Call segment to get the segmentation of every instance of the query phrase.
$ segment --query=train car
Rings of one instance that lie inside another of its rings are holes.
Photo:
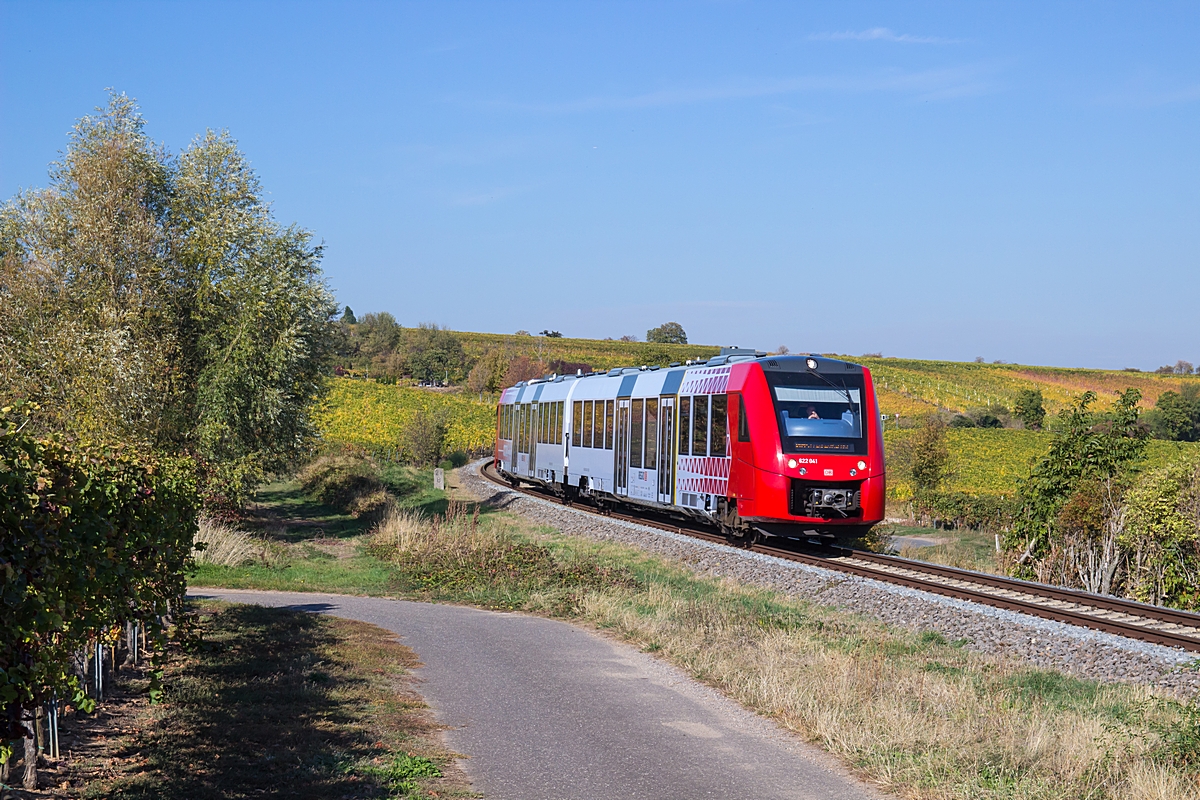
[[[586,375],[554,376],[523,382],[503,391],[498,408],[495,464],[498,472],[515,484],[522,481],[543,485],[566,499],[644,507],[708,521],[735,538],[756,538],[762,535],[801,538],[860,535],[884,517],[885,471],[881,423],[869,369],[851,363],[817,356],[768,356],[760,352],[727,348],[706,362],[660,367],[622,368]]]

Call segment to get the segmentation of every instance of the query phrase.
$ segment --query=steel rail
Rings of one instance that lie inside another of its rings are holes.
[[[756,542],[746,549],[765,555],[946,596],[1145,641],[1200,652],[1200,614],[1155,606],[1053,586],[837,546],[822,546],[818,549],[793,550]],[[733,547],[726,536],[685,521],[670,522],[581,505],[577,509]],[[481,472],[487,479],[510,490],[539,497],[561,499],[549,491],[531,487],[515,487],[494,472],[492,461],[485,462]]]

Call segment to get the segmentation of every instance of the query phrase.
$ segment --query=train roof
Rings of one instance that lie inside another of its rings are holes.
[[[762,351],[732,347],[726,347],[717,355],[705,360],[689,361],[685,363],[675,362],[664,368],[658,365],[646,365],[639,367],[616,367],[605,372],[579,373],[572,375],[549,375],[516,383],[513,388],[546,383],[586,379],[592,377],[616,376],[664,369],[720,366],[738,362],[759,361],[764,369],[783,372],[798,372],[815,371],[823,373],[862,374],[863,366],[854,363],[812,354],[782,355],[769,355]]]

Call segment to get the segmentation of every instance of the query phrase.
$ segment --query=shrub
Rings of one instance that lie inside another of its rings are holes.
[[[71,666],[72,654],[114,627],[133,620],[146,625],[151,643],[160,642],[170,605],[182,601],[197,522],[195,464],[185,459],[154,461],[133,452],[68,444],[56,438],[36,439],[24,431],[29,418],[22,409],[0,408],[0,532],[0,605],[5,609],[0,641],[0,760],[8,757],[3,741],[21,737],[28,712],[53,695],[85,708],[90,705]]]
[[[403,432],[400,449],[405,460],[415,464],[424,465],[436,464],[440,461],[445,448],[449,424],[446,413],[440,409],[432,410],[421,409],[415,414]]]
[[[305,467],[298,476],[302,488],[312,498],[358,517],[373,514],[382,514],[390,502],[390,498],[381,479],[380,469],[374,460],[365,456],[349,453],[320,456]]]

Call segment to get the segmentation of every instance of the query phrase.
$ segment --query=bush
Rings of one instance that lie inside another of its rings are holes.
[[[976,496],[961,492],[927,492],[918,494],[913,501],[914,518],[925,524],[937,523],[947,528],[962,527],[973,529],[1008,530],[1020,506],[1015,499],[993,495]]]
[[[23,409],[0,408],[0,566],[0,603],[5,611],[0,631],[0,742],[24,736],[23,722],[28,712],[53,695],[86,709],[90,704],[71,666],[73,654],[124,622],[137,621],[146,625],[151,643],[160,642],[171,605],[180,603],[186,590],[185,571],[191,564],[192,544],[197,527],[195,463],[182,459],[155,461],[128,451],[70,445],[56,438],[37,439],[24,432],[28,418]],[[0,746],[0,760],[8,757],[5,746]]]
[[[415,414],[403,432],[400,449],[406,461],[420,465],[429,465],[436,464],[441,460],[449,427],[447,416],[441,409],[428,410],[422,409]]]
[[[320,456],[305,467],[298,476],[300,483],[306,494],[318,501],[358,517],[373,515],[382,515],[390,503],[390,497],[382,481],[380,468],[373,459],[360,455],[347,453]]]

